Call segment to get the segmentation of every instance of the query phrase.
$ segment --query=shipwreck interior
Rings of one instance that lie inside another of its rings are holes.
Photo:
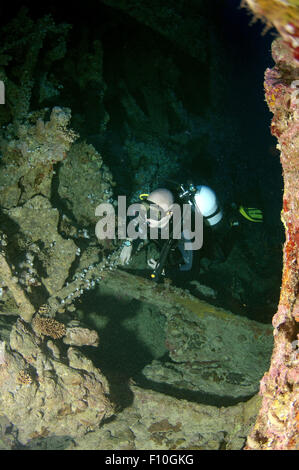
[[[98,347],[82,344],[80,349],[106,377],[116,411],[121,412],[133,403],[132,385],[198,404],[229,407],[245,401],[257,393],[260,379],[269,366],[273,344],[271,320],[277,308],[280,293],[284,236],[281,220],[283,181],[276,141],[270,134],[271,115],[264,99],[263,84],[265,69],[273,66],[270,49],[276,33],[259,22],[252,22],[252,16],[237,0],[176,2],[141,2],[103,1],[88,0],[70,6],[61,2],[14,2],[0,6],[0,79],[7,80],[5,105],[0,108],[1,139],[0,176],[0,235],[6,236],[5,249],[10,266],[35,310],[48,303],[58,321],[66,325],[80,325],[98,332]],[[116,209],[118,196],[125,195],[129,204],[138,201],[139,195],[167,185],[169,181],[182,184],[188,181],[213,188],[229,227],[225,233],[204,229],[203,247],[194,254],[192,270],[185,272],[176,272],[157,283],[151,280],[145,249],[135,254],[128,265],[119,266],[117,254],[121,244],[118,240],[98,240],[95,235],[95,207],[102,202],[110,202]],[[9,344],[9,335],[19,313],[0,272],[0,338]],[[100,270],[97,277],[63,298],[57,294],[77,280],[85,279],[92,267],[104,259],[113,260],[113,264]],[[263,220],[257,222],[244,218],[239,207],[259,208]],[[67,354],[67,345],[60,343],[61,357]],[[174,31],[175,18],[180,18],[178,30]],[[65,124],[73,131],[67,134]],[[52,109],[60,109],[54,117]]]

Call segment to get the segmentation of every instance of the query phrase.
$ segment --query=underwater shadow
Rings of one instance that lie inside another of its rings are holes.
[[[25,445],[18,443],[14,446],[12,450],[64,450],[68,448],[75,441],[72,437],[67,435],[63,436],[59,436],[53,435],[54,436],[36,438],[31,440]]]
[[[94,292],[85,294],[82,298],[83,302],[80,307],[83,314],[82,320],[87,327],[94,329],[99,333],[99,346],[96,348],[84,347],[84,352],[102,372],[108,380],[110,389],[110,396],[118,411],[131,405],[133,401],[133,394],[129,387],[129,383],[132,378],[139,374],[146,365],[151,363],[154,357],[145,344],[138,338],[136,333],[126,328],[123,324],[125,320],[132,319],[137,313],[142,302],[135,300],[130,300],[126,301],[122,298],[118,298],[114,296],[102,295]],[[94,316],[97,311],[99,312],[99,320],[101,316],[103,321],[103,326],[100,325],[100,321]]]
[[[236,405],[242,402],[248,401],[255,393],[240,397],[225,396],[221,396],[205,392],[195,391],[190,390],[176,387],[170,384],[164,383],[159,383],[152,380],[146,378],[144,375],[140,374],[140,376],[136,377],[136,385],[144,389],[151,390],[181,400],[187,400],[187,401],[199,404],[220,407],[227,407]]]

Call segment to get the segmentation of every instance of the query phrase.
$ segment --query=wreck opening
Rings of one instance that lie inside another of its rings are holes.
[[[231,1],[215,10],[205,3],[204,16],[209,21],[209,32],[192,32],[197,48],[186,53],[186,44],[175,44],[157,28],[151,27],[125,11],[107,9],[107,16],[116,14],[114,26],[102,36],[105,61],[104,78],[111,86],[107,91],[104,103],[110,117],[106,140],[100,142],[98,135],[89,135],[90,141],[102,151],[116,181],[115,196],[125,194],[130,202],[138,201],[139,194],[170,184],[169,179],[178,183],[189,181],[210,186],[215,191],[225,216],[234,227],[227,233],[204,231],[203,248],[194,254],[193,269],[187,273],[176,272],[169,276],[174,285],[187,289],[193,294],[240,315],[264,323],[270,323],[279,299],[282,265],[283,226],[280,221],[281,195],[283,188],[281,167],[275,138],[270,133],[271,116],[263,96],[263,71],[273,63],[269,53],[273,34],[262,35],[263,24],[250,25],[251,18],[245,10],[238,8],[238,1]],[[141,252],[132,259],[126,270],[150,278],[145,253]],[[240,205],[259,208],[263,213],[263,223],[254,223],[237,214],[236,210]],[[204,34],[205,52],[199,48]]]
[[[202,249],[195,253],[192,272],[182,274],[177,271],[170,279],[174,284],[235,313],[265,323],[270,323],[278,302],[282,265],[283,228],[280,221],[282,178],[276,143],[269,130],[270,114],[263,98],[263,76],[265,68],[271,65],[269,50],[273,35],[262,36],[263,24],[249,25],[251,18],[245,9],[238,9],[239,2],[233,0],[214,9],[205,1],[201,7],[190,6],[184,13],[190,24],[187,37],[180,42],[161,30],[161,24],[148,24],[141,20],[142,13],[137,8],[135,17],[122,8],[115,8],[107,2],[97,3],[90,1],[83,12],[75,8],[71,11],[55,4],[29,8],[30,14],[36,20],[46,14],[52,14],[55,21],[72,25],[64,28],[65,39],[57,40],[53,31],[46,39],[38,59],[46,71],[36,71],[36,86],[32,88],[31,106],[34,110],[42,106],[50,108],[56,104],[72,108],[72,126],[87,143],[94,146],[111,172],[116,184],[108,200],[115,203],[119,194],[127,196],[128,204],[137,201],[139,194],[166,185],[170,179],[179,184],[191,180],[195,184],[205,184],[215,191],[226,220],[234,226],[228,233],[205,231]],[[95,219],[74,216],[71,192],[60,190],[64,163],[59,162],[53,180],[51,197],[54,205],[76,223],[82,224],[93,233]],[[150,276],[146,260],[141,252],[131,263],[128,269],[138,275]],[[263,223],[255,223],[241,216],[239,206],[259,208],[263,214]],[[48,72],[47,50],[54,39],[56,56]],[[202,19],[202,28],[191,22],[192,8]],[[89,197],[93,211],[97,201],[90,190]],[[82,59],[76,66],[77,52]],[[42,170],[36,178],[43,178]]]

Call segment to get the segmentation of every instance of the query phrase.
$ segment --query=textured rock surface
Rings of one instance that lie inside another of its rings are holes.
[[[86,328],[78,327],[68,327],[66,330],[66,335],[63,340],[64,343],[69,345],[82,346],[86,345],[93,346],[98,346],[99,340],[98,335],[96,331],[92,331]]]
[[[108,201],[112,195],[112,176],[109,170],[103,163],[100,155],[93,146],[81,142],[73,145],[70,151],[67,159],[63,162],[59,172],[59,186],[58,191],[65,204],[67,209],[71,211],[77,222],[86,226],[91,224],[95,225],[97,219],[95,216],[95,209],[100,203]]]
[[[247,402],[230,407],[222,408],[193,403],[185,400],[179,400],[153,391],[145,390],[132,385],[131,390],[134,397],[132,405],[124,410],[111,423],[106,423],[98,430],[76,440],[74,444],[69,445],[68,449],[143,450],[185,450],[218,450],[222,449],[233,450],[241,449],[245,441],[245,437],[254,421],[260,401],[259,397],[254,397]]]
[[[40,194],[50,198],[51,190],[51,185],[53,174],[53,164],[63,160],[66,156],[66,153],[77,136],[68,126],[71,118],[71,111],[67,108],[54,107],[52,111],[48,122],[39,117],[33,125],[27,120],[23,125],[8,126],[6,133],[0,140],[0,150],[2,154],[4,166],[1,171],[0,176],[0,202],[2,207],[6,208],[10,208],[19,204],[23,204],[35,195]],[[42,110],[41,115],[45,114]]]
[[[299,279],[298,267],[299,255],[299,154],[299,118],[298,114],[299,104],[298,95],[294,81],[299,75],[299,62],[294,60],[292,51],[280,38],[273,42],[272,53],[276,64],[274,68],[266,70],[265,79],[265,92],[268,105],[274,115],[272,120],[271,131],[278,139],[284,178],[284,189],[282,219],[285,227],[286,237],[283,252],[284,265],[280,300],[277,313],[273,316],[274,336],[274,350],[272,356],[270,369],[264,376],[261,382],[260,392],[263,397],[262,406],[254,429],[250,435],[247,444],[248,449],[299,449],[299,404],[298,400],[299,392],[299,337],[298,333],[299,311],[298,285]]]
[[[104,297],[116,291],[121,292],[129,298],[136,298],[155,306],[158,310],[160,316],[164,317],[164,331],[157,331],[156,336],[165,336],[165,345],[170,360],[156,361],[146,366],[143,372],[146,378],[157,384],[171,385],[180,390],[197,392],[205,396],[233,399],[245,399],[258,391],[259,382],[264,372],[268,368],[272,347],[272,330],[271,326],[261,324],[233,314],[223,309],[215,307],[188,294],[180,289],[174,287],[157,285],[145,279],[136,277],[122,271],[117,271],[112,274],[106,274],[100,286],[100,291]],[[141,336],[140,341],[146,342]]]
[[[51,350],[36,336],[25,322],[18,320],[12,330],[10,337],[10,346],[6,346],[4,363],[0,364],[0,413],[18,428],[18,441],[22,444],[27,444],[30,440],[49,437],[54,435],[62,438],[79,436],[98,427],[104,417],[112,415],[112,407],[108,399],[109,389],[107,381],[100,371],[85,357],[78,350],[71,347],[67,351],[66,355],[61,353],[59,359],[53,355],[53,343]],[[58,343],[56,343],[56,356],[59,351]]]
[[[62,287],[68,275],[69,269],[76,256],[76,251],[77,247],[73,241],[64,239],[58,232],[59,213],[57,209],[52,207],[51,203],[45,198],[41,196],[35,196],[22,207],[18,207],[10,210],[8,214],[12,220],[18,224],[22,233],[33,242],[43,241],[46,250],[43,250],[44,262],[44,268],[47,274],[41,279],[50,294],[55,292]]]
[[[29,301],[21,287],[18,284],[16,277],[14,277],[11,269],[3,253],[0,253],[0,279],[2,284],[4,284],[7,289],[9,289],[14,299],[16,304],[20,310],[22,317],[27,320],[31,319],[34,312],[34,308]]]
[[[74,438],[74,448],[152,449],[201,448],[210,449],[241,448],[255,412],[258,399],[233,407],[219,408],[177,399],[132,386],[133,404],[124,410],[111,422],[98,429],[103,417],[111,415],[107,382],[98,369],[75,348],[67,348],[64,343],[34,336],[29,325],[19,320],[8,339],[9,327],[0,341],[0,409],[6,416],[0,416],[0,448],[11,448],[9,426],[17,426],[19,442],[34,446],[37,438],[53,448],[63,447],[63,439]],[[21,313],[9,301],[9,292],[18,304],[18,295],[22,296],[21,287],[16,290],[10,282],[16,276],[36,306],[42,304],[49,297],[56,302],[51,314],[58,309],[62,314],[64,304],[70,306],[79,295],[94,287],[95,281],[89,271],[98,260],[98,247],[87,257],[86,240],[78,240],[76,225],[94,223],[94,206],[111,197],[111,174],[103,167],[101,158],[92,147],[85,144],[70,146],[76,136],[68,127],[70,110],[55,107],[48,122],[43,111],[28,117],[32,75],[27,73],[27,81],[21,84],[18,94],[24,109],[15,114],[27,120],[21,125],[16,123],[4,130],[1,145],[3,163],[0,178],[0,203],[5,209],[5,215],[20,229],[15,236],[13,230],[7,234],[14,239],[7,248],[7,261],[11,261],[10,281],[0,279],[1,301],[13,313]],[[233,315],[197,300],[180,290],[165,286],[155,286],[149,282],[120,273],[103,273],[114,297],[126,293],[141,303],[154,305],[156,316],[164,318],[149,330],[144,327],[137,332],[143,340],[161,326],[163,331],[158,341],[150,346],[158,358],[143,368],[143,374],[154,384],[200,394],[237,401],[255,393],[260,376],[268,366],[273,329]],[[297,448],[298,444],[298,244],[298,116],[296,86],[292,85],[298,76],[298,29],[292,22],[292,16],[286,15],[287,21],[280,22],[279,13],[294,3],[277,0],[247,0],[259,16],[270,14],[272,21],[291,48],[280,41],[274,43],[273,54],[277,66],[266,74],[265,84],[267,101],[274,114],[272,133],[278,137],[285,180],[283,219],[286,229],[283,281],[279,310],[274,318],[275,344],[271,367],[262,382],[263,405],[256,425],[248,440],[248,448],[267,449]],[[191,14],[198,9],[189,6],[188,12],[183,2],[166,1],[163,8],[157,3],[159,12],[147,1],[104,0],[106,4],[118,7],[165,36],[198,59],[205,60],[207,36],[213,41],[213,32],[203,20]],[[142,93],[154,129],[168,129],[168,119],[157,119],[162,113],[160,93]],[[134,138],[126,140],[127,152],[139,167],[141,151],[151,155],[152,161],[161,162],[161,154],[154,145],[145,145]],[[220,67],[210,66],[210,77],[215,111],[223,100],[221,75],[227,76]],[[149,124],[137,107],[132,92],[123,94],[122,103],[128,115],[136,115],[139,128]],[[201,141],[203,133],[194,134],[192,123],[201,128],[203,121],[191,121],[183,119],[183,132],[173,138],[185,148],[192,133]],[[37,42],[33,41],[25,61],[36,64],[38,53],[29,60],[32,50],[38,52],[47,24],[40,20],[37,24]],[[222,154],[223,123],[212,127],[211,153]],[[72,331],[67,342],[78,345],[86,344],[86,333]],[[184,110],[175,95],[170,94],[168,103],[176,109],[174,116],[184,118]],[[60,215],[50,202],[58,196],[51,191],[58,189],[60,200]],[[74,260],[82,270],[74,282],[66,283],[76,270]],[[97,47],[94,55],[88,56],[91,64],[94,57],[102,57]],[[59,163],[59,174],[54,178],[53,164]],[[87,83],[80,71],[81,89]],[[101,280],[102,268],[98,270],[96,282]],[[57,435],[60,440],[54,446],[51,439]],[[29,302],[29,320],[34,309]],[[141,175],[136,172],[139,189]],[[39,286],[44,292],[34,295]],[[221,143],[221,152],[213,143]],[[167,361],[159,359],[167,352]],[[83,238],[89,237],[82,228]],[[155,82],[155,74],[148,77]],[[216,41],[219,57],[220,44]],[[167,169],[170,161],[164,160]]]

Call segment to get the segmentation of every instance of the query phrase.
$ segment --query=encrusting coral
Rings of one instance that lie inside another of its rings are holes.
[[[282,37],[275,40],[272,45],[272,55],[276,65],[272,69],[266,69],[264,85],[266,100],[272,113],[271,132],[278,140],[277,148],[281,151],[280,160],[283,168],[284,190],[281,218],[285,228],[285,242],[283,250],[283,269],[280,299],[277,312],[274,316],[272,322],[274,329],[274,347],[270,368],[261,381],[260,390],[262,397],[262,405],[255,425],[248,438],[246,449],[299,450],[299,444],[299,342],[298,325],[299,299],[298,295],[299,277],[299,203],[299,126],[298,111],[299,107],[298,92],[299,60],[298,38],[299,10],[297,1],[248,1],[254,12],[263,12],[279,31]],[[290,38],[284,34],[287,25],[289,25],[288,31],[294,38]]]
[[[113,408],[109,400],[109,389],[108,382],[99,369],[77,349],[69,347],[63,361],[56,359],[53,353],[53,344],[50,348],[49,341],[45,344],[42,339],[34,333],[24,320],[18,319],[11,332],[9,341],[10,345],[6,347],[5,356],[6,363],[0,366],[0,415],[4,415],[18,427],[18,441],[25,445],[34,438],[50,436],[82,436],[88,432],[97,429],[104,417],[110,417],[113,413]],[[57,353],[61,352],[57,344]]]
[[[18,283],[18,279],[14,276],[8,263],[3,252],[0,251],[0,278],[2,282],[9,289],[12,294],[19,309],[21,315],[26,321],[30,321],[33,315],[35,310],[33,306],[26,296],[22,288]]]
[[[68,156],[62,163],[59,168],[59,182],[58,193],[61,199],[63,200],[67,210],[71,212],[77,223],[85,227],[92,225],[92,229],[97,221],[95,214],[95,209],[98,204],[112,200],[114,184],[112,180],[112,174],[104,163],[101,154],[91,145],[81,141],[73,144],[68,152]]]
[[[298,12],[299,4],[298,0],[243,0],[241,4],[245,5],[247,4],[256,17],[263,20],[270,27],[274,26],[278,31],[283,39],[289,46],[295,59],[299,61],[299,35]]]
[[[29,373],[24,370],[21,370],[18,375],[17,378],[17,382],[20,384],[26,385],[30,385],[32,383],[32,379]]]
[[[43,335],[52,337],[53,339],[57,339],[61,338],[66,335],[66,328],[64,324],[52,318],[36,316],[32,322],[32,327],[36,334],[40,336]]]
[[[2,130],[0,138],[0,151],[2,155],[0,178],[0,205],[5,208],[10,208],[26,202],[36,194],[41,194],[47,197],[51,196],[51,184],[53,176],[53,165],[66,158],[69,149],[72,143],[78,137],[74,131],[68,127],[71,117],[71,111],[67,108],[54,107],[50,113],[49,120],[45,119],[46,110],[30,116],[21,124],[11,124]]]
[[[113,414],[106,378],[79,352],[78,347],[87,344],[98,347],[97,335],[80,329],[69,331],[64,324],[53,318],[57,312],[66,314],[76,299],[99,282],[118,265],[119,251],[99,258],[99,246],[90,244],[86,225],[93,224],[94,206],[103,201],[112,201],[112,177],[95,148],[83,142],[74,143],[78,136],[69,126],[71,115],[70,109],[59,107],[29,113],[34,85],[38,103],[59,94],[59,83],[49,76],[51,62],[65,56],[67,25],[55,25],[49,15],[35,23],[22,14],[9,27],[10,35],[23,18],[21,35],[14,38],[8,34],[11,42],[0,47],[0,78],[7,84],[8,100],[7,115],[1,113],[0,120],[6,125],[1,130],[0,204],[3,210],[0,229],[8,232],[10,244],[0,244],[0,289],[9,292],[16,302],[10,312],[21,316],[13,327],[8,346],[0,340],[0,409],[19,429],[20,442],[27,444],[30,439],[54,435],[83,435],[97,429],[103,418]],[[291,84],[297,77],[298,32],[293,14],[294,2],[248,1],[258,16],[267,16],[280,32],[288,46],[277,41],[273,47],[273,56],[277,64],[275,70],[267,71],[265,83],[267,101],[275,116],[272,123],[272,133],[278,137],[281,146],[285,180],[283,215],[287,238],[284,250],[284,273],[280,307],[273,321],[275,329],[275,346],[271,367],[261,383],[263,403],[259,418],[247,444],[248,448],[296,448],[296,434],[298,427],[298,338],[295,327],[299,317],[298,299],[293,295],[298,287],[298,188],[293,178],[299,168],[296,159],[298,128],[293,96],[295,89]],[[156,89],[150,88],[162,70],[162,66],[155,68],[140,90],[142,107],[126,82],[122,84],[121,102],[125,116],[124,148],[140,185],[155,182],[156,168],[177,170],[178,156],[192,139],[201,138],[206,132],[202,121],[189,116],[175,91],[176,69],[169,58],[168,67],[173,75],[166,93],[165,88],[169,75]],[[213,359],[215,351],[203,361],[200,353],[196,365],[192,355],[197,348],[186,348],[186,340],[176,335],[178,320],[169,323],[166,346],[173,361],[181,359],[183,350],[186,366],[177,361],[178,382],[189,373],[199,377],[198,370],[211,373],[205,379],[223,390]],[[100,42],[95,42],[94,53],[83,63],[87,75],[78,74],[78,87],[83,90],[90,74],[88,68],[97,54],[101,57],[91,79],[102,85],[102,52]],[[186,36],[182,49],[193,49],[195,57],[205,61],[204,40],[207,30],[201,27],[195,46]],[[169,24],[181,16],[171,6],[176,4],[170,0],[162,11],[165,21],[171,20],[164,31],[167,37],[182,38]],[[14,82],[5,69],[16,49],[21,84]],[[246,375],[226,374],[232,393],[241,382],[246,388]],[[104,120],[96,124],[101,131],[105,129],[109,118],[102,105],[105,89],[103,85],[99,99]],[[163,31],[163,21],[152,16],[147,23],[158,31]],[[43,64],[39,53],[47,37],[54,46],[45,48]],[[105,3],[126,7],[122,1],[105,0]],[[137,7],[131,15],[139,18],[144,15]],[[174,119],[175,126],[163,111],[165,106]],[[248,390],[254,392],[257,382],[255,376]],[[280,15],[284,4],[289,8],[286,16]],[[17,231],[4,226],[8,219]],[[59,360],[67,349],[67,362]],[[53,208],[53,198],[60,198],[59,204]],[[35,71],[37,63],[42,63],[40,74]],[[34,311],[46,303],[33,320]],[[64,342],[44,340],[44,335]],[[182,303],[192,304],[191,299],[181,298]],[[138,7],[143,2],[133,1],[129,3]],[[218,75],[211,66],[212,74],[218,82]],[[179,327],[182,332],[187,325],[184,321]],[[266,8],[271,2],[275,7],[273,11]],[[189,336],[200,345],[200,338]],[[189,21],[179,24],[183,30]],[[252,339],[259,333],[253,328]],[[151,134],[160,142],[157,146]],[[189,25],[199,24],[190,19]],[[155,372],[153,363],[149,374]],[[66,348],[69,343],[77,347]]]

